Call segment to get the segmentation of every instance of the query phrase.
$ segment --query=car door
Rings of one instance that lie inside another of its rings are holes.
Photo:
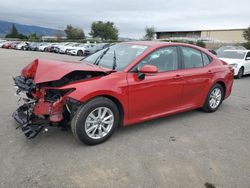
[[[245,62],[245,66],[244,64],[245,68],[244,72],[247,74],[249,74],[250,72],[250,53],[249,51],[246,55]]]
[[[177,110],[180,104],[180,100],[183,84],[183,80],[179,72],[179,58],[178,51],[177,47],[164,47],[166,48],[161,48],[155,51],[150,54],[134,67],[132,71],[128,73],[127,77],[129,90],[129,117],[132,121],[134,120],[138,121],[147,119],[162,115],[168,112],[173,112]],[[150,75],[146,74],[144,79],[139,79],[137,70],[144,65],[155,65],[158,69],[158,73]]]
[[[179,74],[183,75],[183,78],[185,83],[183,89],[183,94],[181,104],[184,109],[199,107],[203,105],[205,99],[210,88],[210,82],[213,76],[213,71],[211,67],[210,68],[210,64],[212,60],[208,55],[196,49],[190,47],[186,47],[182,46],[184,47],[179,47],[180,49],[182,60],[182,69]]]

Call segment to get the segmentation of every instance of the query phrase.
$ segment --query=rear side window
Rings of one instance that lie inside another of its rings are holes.
[[[202,53],[202,55],[204,66],[205,66],[211,63],[211,58],[209,56],[204,53]]]
[[[200,51],[193,48],[187,47],[181,47],[182,55],[183,53],[183,58],[184,68],[188,69],[193,68],[203,67],[203,62],[202,55]]]

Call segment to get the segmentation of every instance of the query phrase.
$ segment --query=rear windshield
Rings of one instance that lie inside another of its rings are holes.
[[[235,59],[244,59],[246,52],[238,51],[224,51],[219,53],[216,55],[220,58],[224,58]]]

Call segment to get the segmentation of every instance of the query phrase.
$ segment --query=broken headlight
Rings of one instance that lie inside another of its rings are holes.
[[[67,89],[47,89],[46,92],[45,96],[45,100],[49,102],[53,102],[58,100],[66,94],[73,92],[76,89],[74,88],[71,88]]]

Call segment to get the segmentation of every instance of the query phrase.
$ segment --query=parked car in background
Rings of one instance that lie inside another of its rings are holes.
[[[2,48],[10,49],[11,47],[12,42],[10,41],[5,42],[2,46]]]
[[[250,74],[250,50],[225,50],[219,54],[218,55],[219,58],[230,65],[234,69],[234,73],[235,77],[239,79],[242,78],[243,75]]]
[[[61,46],[62,48],[65,44],[66,45],[70,43],[64,43],[66,42],[62,43],[59,43],[55,45],[53,45],[53,52],[58,53],[59,53]]]
[[[0,43],[0,47],[1,47],[8,41],[4,40],[1,40]]]
[[[20,43],[16,45],[16,49],[19,50],[29,50],[29,42],[20,42]]]
[[[64,45],[59,47],[59,53],[64,54],[65,54],[67,50],[72,49],[72,48],[77,46],[81,44],[78,43],[68,43]]]
[[[48,43],[40,43],[39,48],[38,47],[39,51],[48,51],[48,47],[51,45]]]
[[[31,42],[33,43],[30,43],[29,48],[29,50],[34,51],[38,51],[39,49],[39,43],[35,42]]]
[[[108,43],[100,43],[96,45],[85,50],[84,53],[85,56],[88,56],[97,52],[110,46],[112,44]]]
[[[16,46],[20,43],[22,42],[20,41],[14,41],[11,43],[11,47],[9,48],[14,49],[16,49]]]
[[[81,62],[71,62],[37,59],[23,69],[20,75],[13,79],[18,88],[16,94],[23,98],[24,104],[17,109],[13,114],[14,119],[20,124],[21,129],[28,138],[33,138],[47,126],[63,126],[71,121],[71,129],[76,139],[90,145],[102,143],[110,137],[118,126],[124,126],[185,111],[201,108],[207,112],[215,112],[226,98],[230,96],[233,83],[233,69],[226,63],[220,60],[210,52],[194,45],[176,43],[137,41],[138,42],[119,43],[87,57]]]
[[[46,51],[51,52],[55,52],[54,48],[58,45],[60,44],[58,43],[53,43],[48,46],[48,50]]]
[[[219,48],[215,51],[218,56],[220,56],[220,53],[222,53],[226,50],[246,50],[246,48],[242,46],[232,46],[228,45],[230,46],[223,46]]]
[[[83,56],[85,52],[85,50],[86,50],[94,46],[94,44],[80,44],[80,45],[73,47],[72,48],[72,49],[67,50],[67,54],[72,55]]]

